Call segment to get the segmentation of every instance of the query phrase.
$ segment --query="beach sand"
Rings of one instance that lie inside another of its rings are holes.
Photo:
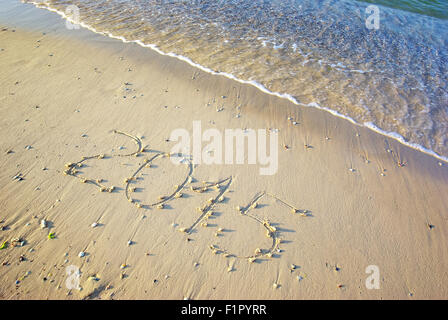
[[[0,243],[8,242],[0,252],[0,299],[439,299],[448,298],[448,199],[448,164],[384,136],[318,109],[299,107],[284,99],[263,93],[255,87],[203,72],[183,62],[131,43],[126,43],[84,30],[65,30],[63,21],[55,14],[26,6],[32,14],[22,26],[2,16],[0,32],[0,209]],[[202,129],[278,129],[278,172],[273,175],[259,175],[260,165],[175,165],[162,154],[169,153],[175,142],[167,141],[172,131],[181,127],[192,132],[193,121],[201,121]],[[366,267],[376,265],[380,273],[380,289],[368,289]],[[69,273],[80,268],[80,290],[70,287],[77,279]],[[258,195],[257,208],[245,209]],[[66,163],[83,163],[68,171]],[[158,201],[166,204],[162,210],[157,207]],[[138,171],[137,178],[124,183]],[[158,196],[171,196],[166,200],[158,200]]]

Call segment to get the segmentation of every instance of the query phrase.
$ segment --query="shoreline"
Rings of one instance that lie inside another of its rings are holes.
[[[284,99],[300,107],[310,107],[319,109],[327,112],[334,116],[348,121],[355,125],[369,128],[369,129],[382,135],[395,140],[406,146],[429,155],[448,164],[448,157],[439,154],[434,151],[419,144],[408,141],[401,135],[395,132],[389,132],[377,127],[373,122],[358,123],[352,118],[342,114],[330,108],[322,106],[315,102],[304,104],[297,101],[294,97],[287,93],[273,92],[269,90],[261,84],[255,81],[246,80],[240,79],[231,74],[223,72],[215,71],[209,68],[196,63],[187,57],[170,52],[168,53],[162,51],[155,44],[146,44],[139,40],[128,40],[121,36],[116,36],[107,32],[101,32],[86,24],[81,21],[80,26],[97,34],[122,41],[124,43],[135,43],[143,47],[153,50],[161,55],[178,59],[204,72],[214,75],[219,75],[238,82],[242,84],[247,84],[253,86],[262,92],[271,95]],[[37,8],[56,13],[64,19],[74,24],[76,24],[74,20],[67,16],[65,13],[53,8],[40,5],[35,2],[29,2]]]
[[[201,71],[177,59],[165,56],[134,43],[126,43],[81,29],[74,33],[64,30],[63,21],[51,13],[40,12],[32,19],[45,25],[36,31],[9,28],[0,32],[0,58],[2,91],[0,97],[1,126],[0,221],[0,244],[7,240],[9,246],[0,251],[0,299],[372,299],[445,299],[448,295],[447,211],[448,167],[432,157],[379,134],[318,109],[298,107],[290,101],[264,93],[253,86]],[[190,170],[172,165],[166,158],[153,156],[170,151],[175,143],[167,138],[178,127],[192,132],[193,121],[201,120],[203,129],[274,128],[279,130],[278,171],[274,176],[260,176],[258,165],[197,165]],[[379,291],[366,288],[366,267],[377,265],[381,273]],[[72,265],[80,268],[80,290],[66,288],[67,268]],[[64,175],[67,163],[82,163],[79,175]],[[266,237],[265,218],[276,228],[275,238]],[[235,209],[249,207],[258,199],[258,206],[243,214]],[[264,255],[253,261],[248,261],[259,249]],[[12,245],[15,238],[25,241],[22,247]],[[166,200],[164,209],[157,208],[158,202]],[[208,189],[201,193],[196,190],[205,185]],[[45,228],[40,227],[42,219],[48,222]],[[182,197],[173,197],[180,189]],[[208,200],[223,197],[222,202]],[[155,165],[149,168],[145,159]],[[407,164],[398,167],[397,160]]]

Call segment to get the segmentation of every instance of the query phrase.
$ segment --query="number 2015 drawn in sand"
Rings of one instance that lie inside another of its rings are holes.
[[[154,208],[163,209],[168,202],[174,199],[182,198],[185,195],[181,192],[187,189],[190,184],[190,190],[196,193],[203,193],[212,190],[218,191],[216,196],[207,200],[204,205],[196,209],[200,214],[194,223],[188,227],[180,228],[177,230],[190,235],[199,225],[207,226],[207,220],[213,216],[213,211],[219,203],[223,203],[225,199],[224,195],[228,190],[233,180],[232,176],[226,178],[216,182],[202,182],[202,185],[197,186],[193,186],[193,176],[194,166],[190,160],[190,156],[166,153],[154,150],[146,150],[140,138],[124,132],[114,130],[113,133],[125,136],[134,140],[138,147],[136,151],[128,154],[112,155],[101,154],[90,156],[85,156],[79,161],[72,163],[67,163],[63,174],[80,179],[82,183],[86,183],[94,185],[99,188],[101,192],[113,192],[116,188],[112,186],[107,187],[102,179],[91,179],[84,177],[79,173],[78,169],[83,167],[83,163],[95,159],[101,159],[115,157],[136,157],[147,151],[154,153],[152,157],[144,159],[143,164],[139,166],[132,176],[124,179],[125,189],[125,195],[128,201],[138,208],[147,209]],[[165,196],[160,196],[155,202],[143,204],[134,200],[131,195],[137,190],[132,184],[144,170],[152,167],[152,163],[158,159],[168,159],[172,157],[181,157],[180,163],[186,164],[187,169],[187,173],[185,178],[181,184],[175,186],[174,192]],[[209,246],[210,250],[215,254],[222,254],[226,257],[232,257],[240,259],[245,259],[251,263],[255,262],[258,258],[271,258],[275,252],[280,252],[279,247],[281,240],[275,226],[267,219],[262,219],[251,213],[252,210],[257,209],[259,201],[264,198],[271,198],[277,201],[285,207],[289,209],[291,213],[296,214],[301,217],[306,217],[311,216],[310,210],[300,210],[287,202],[270,193],[264,191],[256,194],[249,204],[243,207],[236,207],[238,214],[251,219],[260,224],[266,229],[266,236],[272,239],[272,246],[268,249],[263,249],[257,248],[252,255],[245,256],[237,255],[230,252],[226,249],[213,244]],[[219,235],[224,230],[220,227],[215,235]]]

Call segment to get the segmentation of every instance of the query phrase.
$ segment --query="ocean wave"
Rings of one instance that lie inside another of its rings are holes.
[[[218,71],[195,61],[194,59],[178,53],[163,50],[160,45],[153,43],[148,43],[142,39],[130,39],[123,35],[118,35],[108,31],[103,31],[96,28],[85,22],[79,22],[81,26],[94,32],[108,36],[108,37],[118,39],[126,43],[132,42],[144,47],[149,48],[162,55],[169,56],[183,61],[205,72],[216,75],[220,75],[244,84],[252,85],[264,93],[276,96],[287,100],[299,106],[306,107],[312,107],[327,111],[333,115],[347,120],[356,125],[362,125],[383,135],[396,140],[403,144],[432,156],[443,161],[448,162],[448,158],[423,145],[405,138],[399,133],[392,130],[382,129],[378,124],[373,121],[362,121],[364,118],[356,119],[348,115],[342,109],[342,112],[333,106],[332,108],[324,106],[320,101],[315,100],[303,102],[295,95],[288,93],[284,93],[273,90],[260,81],[242,79],[239,75],[224,71]],[[357,69],[343,63],[314,58],[319,65],[328,65],[342,73],[365,74],[374,73],[375,71],[369,67],[362,69]],[[53,11],[72,23],[78,23],[63,11],[51,6],[50,2],[25,1],[32,3],[38,7]],[[306,58],[304,61],[313,62],[313,52],[300,53]],[[276,42],[271,40],[271,44],[274,50],[282,50],[285,44],[276,44]],[[366,107],[369,112],[373,109]],[[268,40],[262,39],[266,44]],[[71,2],[65,1],[66,4]],[[446,94],[444,91],[441,95]]]

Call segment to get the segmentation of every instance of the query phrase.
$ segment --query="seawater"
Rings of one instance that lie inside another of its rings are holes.
[[[448,0],[430,1],[410,0],[406,1],[304,0],[50,0],[46,1],[26,1],[64,14],[70,5],[79,7],[80,21],[91,29],[127,41],[134,41],[157,50],[183,59],[209,72],[219,72],[241,81],[251,83],[263,90],[289,99],[297,104],[322,108],[405,142],[414,147],[443,158],[448,158]],[[379,29],[367,29],[366,20],[372,14],[365,9],[374,2],[379,7]],[[67,18],[74,17],[67,13]]]

